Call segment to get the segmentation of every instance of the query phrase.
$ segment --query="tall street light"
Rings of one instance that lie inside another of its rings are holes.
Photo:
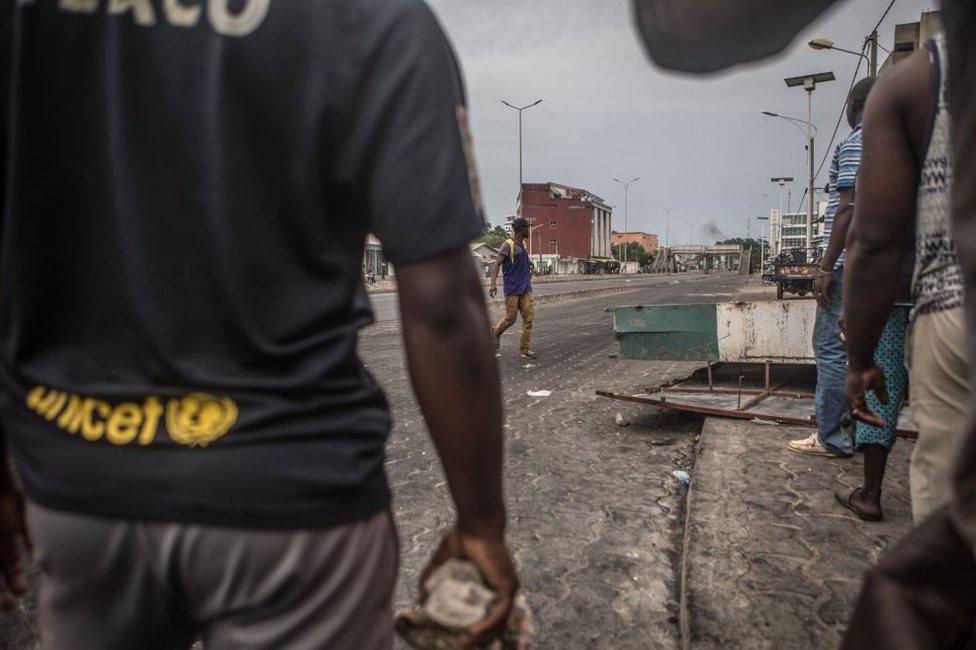
[[[807,94],[808,113],[807,120],[798,120],[808,125],[808,154],[810,162],[808,180],[808,206],[806,222],[805,253],[809,257],[812,246],[812,228],[814,209],[814,140],[816,133],[816,128],[812,122],[812,95],[818,83],[834,81],[836,77],[832,71],[787,78],[783,79],[788,87],[803,87]]]
[[[780,188],[779,203],[779,214],[776,220],[770,220],[769,233],[771,255],[777,255],[779,252],[779,229],[781,228],[787,209],[791,202],[791,195],[788,195],[786,206],[784,209],[784,191],[786,184],[794,181],[794,177],[788,177],[783,176],[771,178],[770,181],[778,184]]]
[[[762,111],[763,115],[783,119],[791,123],[799,129],[807,139],[808,177],[808,184],[807,191],[808,195],[805,236],[805,248],[808,252],[812,247],[812,230],[814,203],[814,173],[815,160],[814,147],[817,128],[812,122],[798,118],[782,115],[768,111]],[[804,124],[808,127],[805,134],[798,124]]]
[[[532,233],[538,230],[539,246],[538,254],[539,258],[539,266],[541,272],[543,255],[542,250],[542,238],[541,240],[542,233],[541,229],[544,224],[539,224],[535,226],[530,226],[529,239],[529,254],[531,257],[532,241]]]
[[[669,248],[669,233],[670,229],[669,226],[670,220],[670,216],[671,212],[676,208],[672,207],[664,207],[662,209],[666,216],[666,239],[665,248]]]
[[[694,233],[695,227],[701,222],[699,221],[690,222],[686,220],[683,222],[690,227],[690,245],[693,246],[694,244]]]
[[[638,176],[626,183],[615,178],[611,179],[624,187],[625,195],[624,235],[622,242],[623,246],[623,261],[626,270],[628,244],[626,236],[628,231],[629,196],[628,195],[630,185],[640,180]]]
[[[760,273],[765,272],[766,241],[765,231],[765,224],[761,223],[760,244],[761,242],[760,267]],[[760,216],[756,219],[762,222],[771,220],[768,216]]]
[[[812,228],[814,208],[814,176],[815,158],[814,147],[817,130],[816,126],[809,120],[782,115],[774,112],[763,110],[762,115],[783,119],[791,123],[803,132],[799,124],[807,125],[807,130],[804,134],[807,138],[808,168],[808,206],[806,218],[805,247],[808,255],[812,245]],[[796,78],[787,81],[788,84],[796,79],[800,79],[800,83],[804,83],[808,91],[808,115],[811,111],[809,99],[812,95],[816,82],[814,76],[802,78]],[[833,73],[825,73],[821,76],[821,81],[834,80]]]
[[[794,181],[794,177],[787,177],[775,177],[770,179],[771,182],[778,184],[780,188],[779,207],[781,214],[785,212],[783,205],[783,195],[786,184]],[[766,111],[764,114],[768,114]]]
[[[815,38],[808,42],[809,47],[816,50],[833,50],[857,56],[868,62],[868,72],[870,77],[877,77],[878,43],[878,32],[875,31],[865,39],[869,52],[869,56],[865,56],[864,52],[859,52],[843,48],[836,46],[831,39],[821,37]]]
[[[522,107],[516,106],[504,100],[501,100],[504,105],[518,112],[518,127],[519,144],[518,148],[519,156],[519,187],[517,195],[518,205],[518,212],[521,217],[522,209],[521,198],[523,182],[523,170],[522,113],[527,110],[540,104],[544,101],[540,99],[533,103]]]

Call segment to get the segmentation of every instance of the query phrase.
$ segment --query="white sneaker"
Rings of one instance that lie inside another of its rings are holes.
[[[787,447],[792,451],[798,453],[823,457],[834,458],[842,457],[823,446],[818,437],[817,433],[814,433],[808,437],[803,439],[790,441]]]

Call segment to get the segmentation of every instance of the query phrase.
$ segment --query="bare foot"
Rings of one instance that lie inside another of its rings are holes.
[[[869,496],[864,492],[863,488],[856,488],[852,490],[845,489],[836,491],[835,496],[839,503],[849,510],[860,519],[866,521],[879,521],[883,520],[883,512],[880,503],[880,495],[876,499]]]

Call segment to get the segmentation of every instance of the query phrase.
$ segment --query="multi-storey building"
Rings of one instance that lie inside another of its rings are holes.
[[[659,239],[657,234],[651,234],[639,231],[633,231],[624,233],[613,232],[611,237],[613,246],[619,246],[622,242],[631,243],[636,243],[643,247],[645,251],[649,252],[658,250],[659,246]]]
[[[770,231],[769,238],[771,255],[775,256],[785,250],[805,248],[806,234],[806,212],[786,213],[781,213],[777,210],[772,210],[770,217]],[[826,209],[827,201],[818,201],[818,214],[814,215],[812,227],[812,243],[813,249],[819,247],[822,241],[823,229],[823,219]]]
[[[533,255],[548,254],[594,263],[612,262],[611,243],[611,230],[612,208],[600,197],[586,190],[553,183],[526,183],[522,185],[521,202],[521,215],[530,222],[532,229],[528,248]]]

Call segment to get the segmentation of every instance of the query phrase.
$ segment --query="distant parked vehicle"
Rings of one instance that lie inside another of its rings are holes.
[[[808,250],[800,248],[794,248],[782,252],[773,260],[773,280],[777,287],[777,299],[783,299],[785,293],[790,293],[805,297],[808,292],[812,294],[818,266],[817,265],[818,250]]]

